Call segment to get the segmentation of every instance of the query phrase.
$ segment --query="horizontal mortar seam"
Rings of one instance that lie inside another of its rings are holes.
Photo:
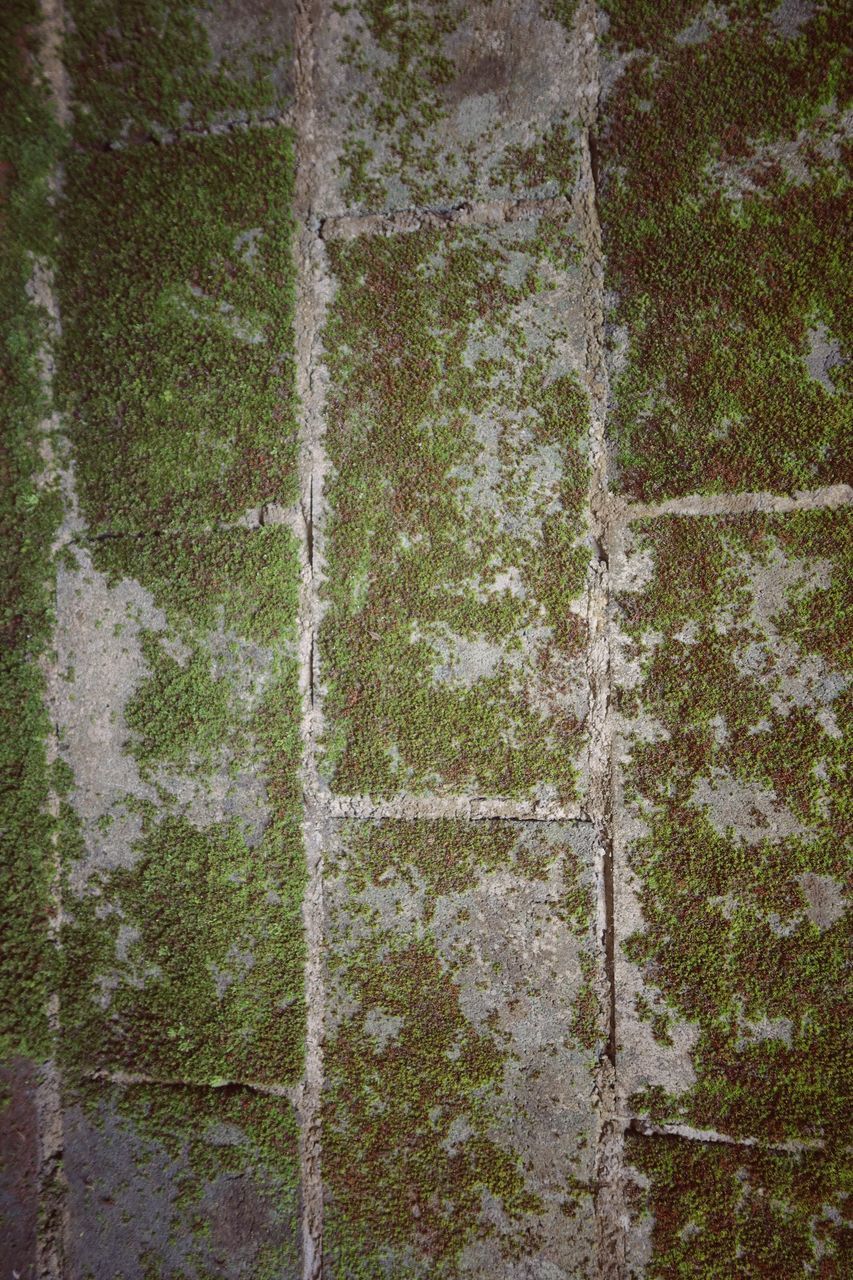
[[[625,1115],[618,1117],[627,1131],[641,1137],[669,1137],[702,1144],[740,1147],[762,1151],[766,1150],[793,1153],[808,1151],[822,1152],[826,1150],[825,1142],[818,1139],[793,1139],[781,1142],[772,1142],[753,1137],[736,1137],[713,1130],[700,1130],[688,1125],[657,1123],[632,1115]]]
[[[203,139],[277,128],[293,128],[295,114],[293,109],[266,116],[259,116],[246,120],[227,120],[208,125],[185,125],[159,132],[147,131],[133,138],[108,138],[90,142],[75,140],[72,145],[74,153],[96,155],[140,150],[147,147],[170,146],[195,137]]]

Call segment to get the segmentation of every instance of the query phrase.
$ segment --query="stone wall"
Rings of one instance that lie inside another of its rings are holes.
[[[27,1280],[476,1278],[481,1280],[846,1275],[850,1057],[849,940],[850,526],[849,85],[842,4],[557,0],[280,0],[10,0],[2,17],[3,476],[3,941],[0,953],[0,1250],[4,1274]]]

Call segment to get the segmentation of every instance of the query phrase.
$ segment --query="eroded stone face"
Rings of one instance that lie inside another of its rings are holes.
[[[578,801],[582,797],[588,692],[584,656],[585,528],[587,408],[580,377],[583,358],[582,313],[573,234],[560,223],[544,218],[497,228],[465,226],[329,243],[336,290],[324,336],[329,381],[326,445],[332,468],[324,490],[329,512],[323,536],[327,567],[320,652],[326,722],[324,770],[337,793],[454,793]]]
[[[66,1094],[64,1114],[65,1174],[68,1184],[67,1274],[71,1280],[144,1280],[148,1275],[195,1280],[212,1275],[228,1280],[258,1280],[262,1277],[296,1280],[301,1274],[298,1209],[299,1173],[296,1123],[289,1102],[240,1089],[92,1085]]]
[[[835,1137],[844,1130],[844,1070],[838,1048],[846,1039],[844,955],[849,944],[850,869],[844,845],[845,765],[850,725],[850,513],[844,509],[791,515],[701,519],[674,517],[632,526],[614,566],[620,643],[616,892],[619,1077],[622,1096],[653,1117],[765,1140]]]
[[[75,135],[86,143],[142,142],[150,138],[160,139],[180,128],[197,128],[269,118],[288,111],[293,97],[293,27],[296,5],[288,0],[180,0],[176,3],[148,0],[130,6],[117,0],[69,0],[70,37],[66,55],[74,87]]]
[[[37,1248],[39,1125],[36,1096],[39,1077],[37,1064],[20,1057],[0,1063],[0,1252],[4,1267],[21,1280],[37,1280]]]
[[[296,556],[293,536],[281,528],[184,538],[116,540],[94,547],[68,549],[59,570],[58,600],[63,617],[52,706],[66,772],[63,866],[64,1043],[68,1058],[87,1066],[192,1080],[241,1079],[281,1082],[300,1073],[303,1022],[301,896],[304,873],[299,826],[299,707],[295,655]]]
[[[565,194],[571,186],[583,92],[588,91],[581,67],[582,41],[572,39],[575,4],[542,4],[535,0],[464,3],[460,0],[418,0],[410,4],[376,4],[369,0],[334,6],[315,1],[312,7],[316,38],[315,85],[319,149],[317,207],[322,214],[445,206],[462,200]]]
[[[844,294],[844,226],[848,220],[850,103],[842,72],[845,17],[836,6],[703,3],[699,0],[649,7],[624,0],[604,0],[609,25],[602,47],[608,64],[599,161],[600,208],[611,306],[613,407],[607,426],[615,446],[614,487],[645,502],[695,492],[790,490],[850,480],[850,315],[839,303]]]
[[[589,825],[439,821],[340,823],[327,865],[325,1090],[323,1103],[324,1247],[327,1277],[379,1276],[575,1277],[593,1274],[594,1230],[591,1195],[597,1132],[593,1074],[605,1031],[595,983],[593,833]]]
[[[839,1276],[844,1274],[845,1238],[851,1226],[843,1161],[821,1152],[777,1153],[715,1143],[699,1143],[678,1138],[631,1135],[627,1140],[628,1198],[631,1221],[628,1236],[628,1275],[640,1278],[744,1274],[768,1278],[812,1274]]]

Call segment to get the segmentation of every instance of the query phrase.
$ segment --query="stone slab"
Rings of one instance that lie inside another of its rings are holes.
[[[291,254],[293,158],[291,133],[283,128],[212,138],[189,138],[170,146],[146,146],[118,152],[73,155],[66,171],[59,278],[63,332],[58,387],[73,451],[80,512],[93,534],[203,528],[222,521],[234,522],[265,503],[291,505],[297,499],[293,316],[294,268]]]
[[[607,424],[616,448],[615,488],[646,502],[691,493],[807,489],[851,479],[851,315],[843,303],[850,250],[849,148],[853,116],[844,66],[847,24],[843,7],[793,3],[684,3],[641,7],[629,0],[607,0],[599,191],[610,308],[612,410]]]
[[[64,1113],[65,1173],[68,1183],[65,1273],[70,1280],[141,1280],[154,1275],[163,1280],[297,1280],[302,1275],[300,1257],[298,1131],[289,1102],[242,1089],[122,1087],[91,1083],[66,1096]]]
[[[412,3],[379,5],[363,0],[345,4],[316,0],[312,5],[317,161],[315,204],[320,215],[454,205],[460,201],[567,195],[573,182],[585,82],[580,64],[583,43],[574,35],[576,5],[522,0],[466,3],[461,0],[416,0]]]
[[[169,137],[173,132],[265,119],[288,112],[293,99],[293,52],[295,4],[292,0],[194,0],[145,0],[129,5],[116,0],[69,0],[66,59],[73,86],[74,132],[76,140],[85,144],[130,144]]]
[[[329,1280],[360,1277],[478,1277],[500,1280],[535,1274],[557,1280],[596,1275],[592,1190],[597,1134],[595,1071],[606,1031],[598,999],[592,828],[585,824],[396,821],[339,823],[326,865],[326,997],[323,1100],[324,1274]]]
[[[282,1083],[298,1077],[302,1061],[303,1005],[301,898],[305,872],[301,845],[300,710],[295,649],[297,566],[294,536],[281,527],[180,538],[112,539],[67,551],[58,571],[58,670],[52,711],[60,732],[63,769],[63,1025],[65,1058],[77,1068],[133,1072],[194,1081],[243,1079]]]
[[[669,518],[632,525],[625,545],[611,557],[616,595],[618,711],[615,888],[619,1090],[626,1106],[662,1120],[768,1141],[804,1140],[841,1141],[850,1135],[849,1018],[850,861],[845,842],[849,808],[851,511],[844,509],[730,518]]]
[[[492,795],[579,804],[584,790],[588,688],[585,662],[586,516],[588,410],[583,384],[583,317],[575,231],[563,214],[499,226],[424,227],[406,234],[331,240],[328,250],[334,290],[324,334],[327,381],[325,447],[331,465],[324,492],[327,514],[317,542],[325,561],[319,653],[325,728],[323,772],[337,793]]]

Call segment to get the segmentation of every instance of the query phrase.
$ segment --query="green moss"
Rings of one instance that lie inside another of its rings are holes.
[[[295,1080],[301,1071],[304,1019],[300,912],[302,880],[299,830],[260,851],[251,849],[236,821],[201,831],[186,819],[144,812],[138,857],[133,867],[90,878],[86,897],[68,901],[70,918],[63,931],[63,1027],[67,1061],[187,1080],[210,1081],[217,1078],[285,1082]]]
[[[829,1280],[846,1274],[845,1208],[850,1188],[849,1170],[844,1162],[818,1153],[781,1154],[666,1138],[629,1135],[626,1145],[626,1158],[649,1183],[647,1191],[634,1184],[629,1191],[630,1205],[639,1226],[651,1214],[651,1256],[643,1273],[650,1278],[692,1277],[703,1280],[732,1275],[754,1278],[816,1274]]]
[[[279,527],[181,538],[109,539],[95,545],[96,560],[115,580],[130,571],[152,596],[148,630],[141,630],[141,653],[149,672],[131,691],[124,710],[128,754],[139,766],[140,783],[132,794],[113,796],[107,832],[98,821],[64,846],[66,920],[63,931],[63,1028],[67,1065],[142,1072],[188,1080],[245,1079],[280,1083],[297,1078],[301,1070],[304,1017],[301,904],[305,873],[301,841],[300,704],[295,653],[297,566],[293,535]],[[130,844],[127,854],[115,856],[121,837]]]
[[[583,624],[568,606],[583,591],[588,554],[582,544],[586,465],[581,451],[587,403],[575,376],[565,371],[552,325],[563,321],[553,299],[555,255],[565,271],[576,251],[571,237],[547,220],[496,233],[467,228],[329,245],[339,289],[325,335],[330,375],[327,448],[336,471],[328,486],[328,610],[319,636],[327,716],[326,770],[338,791],[383,793],[448,787],[516,797],[547,783],[568,801],[576,796],[574,759],[580,740],[580,716],[570,709],[572,684],[580,681]],[[471,677],[460,668],[467,644],[493,655]],[[537,294],[543,305],[531,322],[524,311]]]
[[[70,161],[66,178],[60,279],[63,331],[60,384],[74,450],[80,506],[92,532],[133,532],[201,528],[266,502],[291,503],[296,495],[295,464],[296,445],[292,322],[294,271],[290,250],[293,157],[289,132],[272,128],[236,137],[216,137],[104,154],[78,154]]]
[[[50,725],[43,701],[44,684],[40,662],[49,644],[52,626],[51,542],[61,514],[56,488],[37,480],[45,465],[39,449],[42,426],[51,410],[39,353],[50,348],[49,319],[28,294],[36,262],[48,270],[55,253],[53,217],[49,201],[49,180],[63,140],[51,112],[49,97],[36,68],[40,14],[37,4],[17,0],[4,6],[0,23],[0,308],[2,335],[0,363],[0,552],[0,720],[0,898],[3,902],[0,951],[0,1057],[19,1053],[38,1057],[47,1052],[46,999],[52,980],[52,953],[47,934],[53,826],[47,810],[48,772],[44,748]]]
[[[131,6],[119,0],[72,0],[69,6],[73,27],[66,41],[66,54],[75,91],[75,137],[86,143],[125,139],[134,142],[181,128],[199,128],[216,121],[264,117],[287,106],[291,93],[291,7],[262,3],[246,7],[182,1],[138,0]]]
[[[842,303],[850,244],[846,221],[848,148],[839,124],[849,98],[843,14],[831,7],[817,8],[792,38],[783,38],[769,21],[772,2],[731,3],[697,43],[674,43],[676,31],[700,12],[698,4],[652,5],[609,3],[610,40],[622,50],[640,46],[609,97],[601,148],[601,213],[610,287],[617,298],[610,321],[627,339],[626,363],[615,382],[615,408],[610,419],[623,491],[646,501],[694,491],[785,490],[842,480],[850,450],[850,313]],[[806,362],[815,333],[837,346],[837,360],[813,377]]]
[[[300,1274],[298,1133],[289,1102],[236,1087],[202,1088],[187,1086],[117,1088],[89,1082],[66,1093],[66,1173],[74,1189],[71,1213],[71,1262],[77,1261],[76,1245],[81,1236],[87,1265],[128,1255],[151,1276],[213,1276],[234,1265],[260,1280],[295,1280]]]
[[[658,1118],[679,1119],[729,1133],[767,1138],[816,1137],[834,1143],[845,1130],[846,953],[849,943],[850,872],[843,848],[850,804],[844,764],[849,751],[850,515],[843,510],[716,520],[668,519],[637,528],[637,552],[652,553],[656,573],[644,591],[621,597],[624,624],[642,664],[642,684],[620,697],[631,746],[625,798],[637,807],[648,832],[634,841],[628,862],[639,880],[645,929],[624,941],[627,957],[642,967],[656,996],[637,1011],[666,1040],[672,1015],[696,1024],[695,1085],[676,1097],[651,1089],[633,1100]],[[841,905],[820,918],[809,904],[809,877],[820,877]],[[654,734],[630,734],[633,715],[657,726]],[[735,795],[733,802],[707,800],[710,795]]]

